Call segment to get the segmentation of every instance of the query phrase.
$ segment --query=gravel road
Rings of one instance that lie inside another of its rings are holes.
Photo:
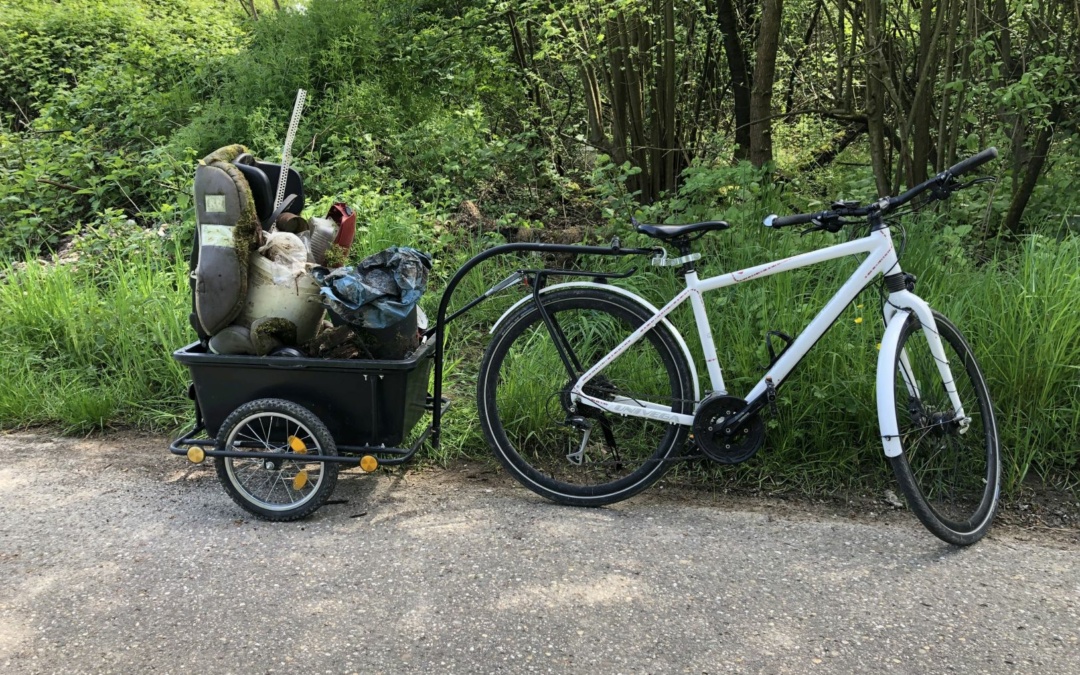
[[[907,513],[884,524],[781,508],[768,502],[732,505],[706,496],[692,499],[665,497],[662,490],[610,508],[585,510],[550,505],[496,473],[475,468],[368,475],[343,473],[332,503],[301,524],[269,524],[253,520],[227,498],[211,470],[168,455],[164,439],[126,434],[71,441],[30,433],[0,434],[0,490],[6,509],[0,525],[0,664],[3,673],[553,672],[598,673],[739,672],[1080,673],[1080,536],[1050,539],[1001,527],[976,546],[959,551],[937,541]]]

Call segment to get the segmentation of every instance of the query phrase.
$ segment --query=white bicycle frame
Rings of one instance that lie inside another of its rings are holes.
[[[590,396],[584,392],[585,385],[685,301],[690,299],[713,394],[727,394],[703,297],[706,292],[852,255],[866,254],[866,258],[810,323],[783,351],[745,398],[752,403],[779,386],[858,294],[880,274],[899,274],[901,270],[888,227],[879,227],[865,237],[734,272],[699,280],[696,270],[685,274],[686,288],[661,308],[646,322],[581,376],[571,389],[571,399],[577,404],[585,404],[614,414],[639,417],[688,426],[693,424],[694,416],[674,412],[672,406],[622,397],[606,400]],[[970,420],[965,416],[931,310],[927,303],[911,291],[891,291],[884,309],[886,328],[878,359],[877,400],[883,445],[887,456],[899,456],[901,448],[893,404],[896,367],[892,361],[903,327],[912,312],[919,320],[963,432]],[[920,390],[903,353],[900,358],[902,376],[909,394],[917,397]]]

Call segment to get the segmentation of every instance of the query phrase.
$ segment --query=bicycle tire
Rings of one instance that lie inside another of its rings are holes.
[[[630,498],[658,480],[671,465],[667,460],[685,441],[689,427],[630,416],[614,416],[580,403],[573,412],[567,411],[571,381],[536,304],[528,302],[504,319],[484,354],[478,379],[478,411],[484,436],[505,469],[527,488],[557,503],[579,506],[601,506]],[[669,327],[659,322],[645,336],[602,370],[585,389],[599,396],[626,396],[672,406],[672,411],[689,415],[695,404],[690,366]],[[584,371],[654,315],[652,310],[623,295],[601,289],[579,288],[554,291],[540,296],[544,307],[565,335]],[[565,423],[573,415],[586,416],[593,429],[588,434]]]
[[[217,449],[222,450],[234,447],[257,450],[259,443],[266,449],[266,459],[217,457],[215,462],[217,474],[227,493],[238,505],[261,519],[280,522],[297,520],[311,515],[325,503],[335,488],[340,466],[334,462],[275,460],[273,455],[282,452],[306,452],[314,455],[337,456],[336,445],[330,433],[318,417],[302,406],[287,400],[269,398],[249,402],[234,410],[222,424],[217,437]],[[299,447],[290,447],[296,438]],[[280,494],[280,502],[273,499]]]
[[[918,318],[912,313],[905,323],[893,358],[896,380],[893,390],[893,409],[896,413],[902,448],[901,454],[889,461],[910,508],[925,527],[942,540],[957,546],[967,546],[983,538],[990,527],[998,506],[1001,478],[1000,447],[995,417],[984,377],[967,342],[954,324],[935,310],[934,317],[964,411],[970,422],[965,432],[957,423],[945,387]],[[911,395],[904,378],[905,372],[916,379],[918,396]]]

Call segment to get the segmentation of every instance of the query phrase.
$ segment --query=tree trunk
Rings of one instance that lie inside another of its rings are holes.
[[[506,16],[511,33],[515,60],[521,73],[523,83],[528,89],[530,98],[537,110],[541,110],[541,97],[537,80],[529,65],[525,44],[518,26],[516,17],[513,11],[509,11]]]
[[[604,149],[614,155],[618,155],[621,150],[612,147],[608,144],[603,124],[602,101],[599,83],[595,71],[587,57],[581,57],[579,64],[579,70],[582,80],[584,90],[589,132],[588,141],[593,147]],[[579,21],[578,30],[583,54],[589,54],[589,46],[584,24]],[[563,23],[562,27],[564,34],[570,35],[568,28]]]
[[[1020,69],[1013,59],[1010,20],[1010,9],[1006,0],[993,0],[992,9],[992,20],[996,29],[995,40],[1000,61],[1000,75],[996,84],[1001,88],[1007,87],[1018,79]],[[1028,164],[1029,156],[1027,126],[1019,112],[1002,105],[998,111],[998,116],[1010,138],[1010,157],[1013,171],[1011,190],[1014,195],[1021,189],[1021,178],[1024,166]]]
[[[958,30],[960,9],[958,0],[945,0],[939,11],[946,11],[948,24],[946,31],[945,66],[943,80],[944,84],[938,118],[937,151],[933,167],[935,173],[941,171],[952,163],[946,163],[947,148],[954,143],[952,137],[958,134],[958,130],[954,128],[950,129],[948,124],[951,99],[949,85],[953,84],[956,49],[956,34]]]
[[[750,161],[756,167],[760,167],[772,161],[772,100],[775,69],[783,7],[783,0],[764,0],[762,10],[751,96],[750,115],[751,119],[750,132]]]
[[[911,164],[909,168],[908,185],[912,186],[924,182],[927,177],[927,167],[930,157],[932,114],[932,85],[937,73],[937,68],[931,66],[931,61],[936,60],[938,38],[943,10],[939,6],[936,24],[933,10],[934,2],[930,0],[921,0],[919,31],[919,45],[916,66],[918,80],[910,114]]]
[[[815,6],[807,28],[803,37],[803,44],[799,49],[790,70],[784,101],[783,109],[786,114],[792,112],[794,101],[794,94],[796,79],[805,56],[812,48],[811,41],[824,4],[824,0],[818,0]]]
[[[663,190],[674,192],[677,179],[676,163],[678,151],[676,133],[676,54],[675,41],[674,0],[666,0],[663,4],[663,76],[664,80],[663,97],[658,103],[657,107],[662,113],[662,123],[664,142],[663,174],[660,183]]]
[[[645,190],[644,185],[648,182],[649,170],[647,147],[648,143],[645,128],[645,106],[643,82],[644,72],[640,54],[637,59],[632,58],[632,49],[636,49],[640,44],[642,29],[639,19],[636,15],[626,18],[621,12],[617,18],[618,32],[621,48],[621,66],[624,72],[624,81],[626,85],[629,116],[630,149],[633,162],[642,172],[635,177],[635,190]]]
[[[665,88],[662,54],[663,42],[663,26],[654,21],[652,25],[655,34],[646,30],[655,40],[653,44],[659,44],[660,49],[650,49],[645,52],[649,55],[652,80],[653,84],[651,96],[650,117],[650,165],[653,170],[649,193],[642,195],[645,203],[652,203],[663,189],[662,170],[664,158],[663,143],[663,116],[663,92]],[[659,16],[662,11],[661,3],[668,0],[652,0],[653,16]]]
[[[723,36],[728,65],[731,77],[732,93],[735,121],[735,140],[736,144],[735,159],[748,159],[750,155],[751,89],[752,81],[750,68],[739,31],[739,24],[731,0],[717,0],[717,17]]]
[[[884,118],[885,98],[884,73],[881,67],[881,59],[871,56],[866,59],[866,101],[869,143],[872,167],[879,196],[884,196],[890,193],[890,182],[887,158],[885,152],[885,127]],[[881,0],[867,0],[865,4],[866,12],[865,24],[866,38],[866,52],[872,52],[881,48],[881,32],[882,28],[881,9]]]
[[[1061,120],[1064,105],[1057,101],[1052,107],[1047,123],[1039,132],[1034,150],[1030,155],[1022,179],[1014,193],[1008,210],[1002,224],[1003,230],[1011,236],[1018,236],[1021,232],[1021,219],[1039,178],[1042,173],[1052,142],[1055,129]]]
[[[715,38],[716,34],[716,25],[712,23],[706,27],[706,43],[704,55],[697,84],[693,98],[693,110],[691,120],[691,125],[683,140],[684,148],[688,148],[691,155],[696,154],[705,129],[705,122],[702,118],[702,114],[715,86],[716,56]],[[706,1],[708,15],[712,16],[712,9]]]
[[[867,131],[867,124],[856,122],[834,136],[829,145],[818,150],[812,159],[796,169],[793,173],[800,174],[805,173],[819,169],[829,164],[852,143]]]
[[[845,93],[846,43],[847,39],[845,25],[846,0],[838,0],[836,39],[836,52],[837,56],[834,98],[837,108],[850,109],[845,103],[847,103]]]
[[[978,38],[976,0],[967,0],[965,11],[965,24],[967,37],[961,48],[961,66],[960,79],[964,84],[959,93],[957,102],[953,110],[951,131],[942,167],[948,167],[955,163],[956,159],[962,120],[961,115],[966,104],[972,70],[971,66],[972,42]]]

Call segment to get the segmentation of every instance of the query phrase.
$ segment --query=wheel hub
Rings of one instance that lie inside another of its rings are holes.
[[[962,420],[957,420],[955,410],[937,411],[927,410],[921,401],[913,397],[909,397],[908,408],[912,423],[915,427],[925,429],[936,436],[944,436],[960,432],[964,425]]]
[[[750,459],[762,445],[764,438],[764,426],[759,416],[755,414],[744,420],[735,429],[731,428],[732,417],[746,407],[746,402],[738,397],[723,395],[713,395],[703,401],[696,412],[693,425],[694,439],[699,448],[711,459],[722,464],[737,464]]]
[[[937,412],[933,413],[929,416],[928,423],[935,435],[942,436],[949,435],[959,430],[959,424],[956,423],[954,411],[950,410],[945,412]]]
[[[616,388],[611,381],[602,374],[598,374],[584,386],[584,393],[590,397],[606,401],[614,401]],[[572,401],[571,391],[577,380],[572,380],[560,392],[560,403],[566,413],[578,416],[598,418],[603,412],[591,406],[578,406]]]

